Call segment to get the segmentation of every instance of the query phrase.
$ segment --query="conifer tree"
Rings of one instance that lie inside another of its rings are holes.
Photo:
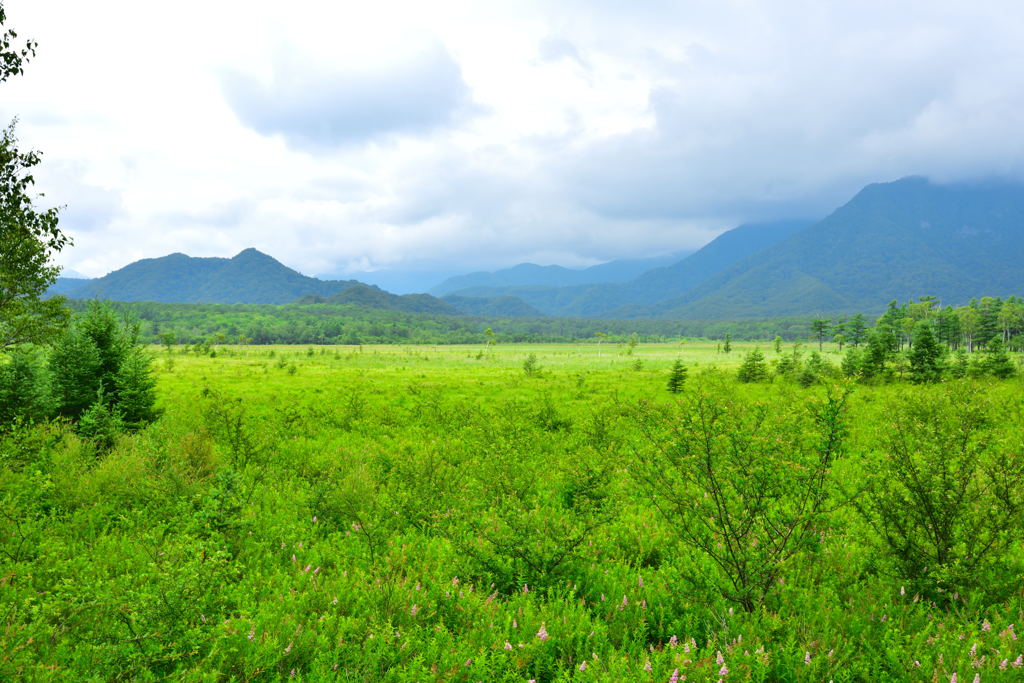
[[[926,321],[919,321],[914,330],[912,346],[908,352],[911,380],[916,383],[927,383],[940,381],[943,373],[943,351],[932,330],[931,324]]]
[[[1015,369],[1011,360],[1006,350],[1005,345],[1001,337],[997,335],[986,345],[985,353],[985,357],[982,362],[982,366],[985,372],[997,378],[1004,379],[1011,377],[1015,374]]]
[[[765,381],[769,376],[768,367],[763,354],[757,348],[746,355],[743,363],[738,372],[737,378],[740,382],[749,383]]]
[[[85,315],[72,326],[52,348],[50,362],[58,414],[78,420],[99,404],[119,414],[126,424],[138,426],[155,419],[155,381],[151,374],[150,360],[138,343],[138,326],[121,321],[109,306],[93,303]]]
[[[673,395],[681,392],[687,377],[687,368],[678,358],[674,363],[670,372],[667,384],[668,389]]]

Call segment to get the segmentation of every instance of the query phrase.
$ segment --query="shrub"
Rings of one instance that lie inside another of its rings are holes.
[[[1000,439],[991,406],[972,385],[962,384],[934,395],[908,394],[887,408],[893,422],[880,438],[880,456],[867,461],[869,478],[863,495],[852,497],[857,508],[875,530],[898,575],[935,599],[945,599],[956,590],[981,589],[998,592],[1006,578],[1020,575],[1004,568],[1011,545],[1019,538],[1024,497],[1024,463],[1019,456],[1021,443],[1019,433],[1010,442]]]
[[[809,402],[804,410],[774,409],[765,404],[741,405],[720,390],[713,395],[702,390],[682,401],[677,409],[640,408],[637,416],[644,443],[630,471],[660,514],[672,525],[681,542],[708,557],[718,571],[707,577],[694,576],[690,580],[710,584],[697,587],[711,588],[750,612],[776,587],[790,557],[813,546],[820,532],[833,461],[841,454],[846,433],[844,421],[847,392],[829,393],[824,401]]]

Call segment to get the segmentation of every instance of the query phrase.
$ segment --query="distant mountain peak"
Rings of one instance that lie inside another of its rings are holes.
[[[237,253],[231,260],[261,260],[272,261],[276,263],[280,263],[277,259],[253,247],[249,247]]]

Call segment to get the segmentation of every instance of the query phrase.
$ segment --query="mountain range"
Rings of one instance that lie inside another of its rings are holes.
[[[945,303],[960,305],[975,296],[1024,293],[1024,186],[1008,182],[939,184],[915,177],[867,186],[842,207],[820,221],[796,220],[744,225],[725,232],[699,250],[666,265],[665,258],[616,261],[582,270],[525,264],[493,273],[474,273],[444,280],[425,294],[397,295],[354,280],[322,280],[302,275],[255,249],[247,249],[232,258],[195,258],[180,254],[138,261],[96,280],[61,278],[50,292],[74,298],[104,298],[128,301],[235,303],[351,303],[369,307],[446,315],[715,319],[882,311],[888,301],[933,294]]]
[[[512,267],[492,272],[478,272],[450,277],[427,291],[433,295],[440,296],[477,287],[505,287],[528,286],[566,287],[591,284],[623,282],[633,279],[653,269],[673,264],[688,256],[693,250],[688,250],[662,256],[639,259],[620,259],[580,269],[571,269],[556,265],[542,266],[530,263],[522,263]]]

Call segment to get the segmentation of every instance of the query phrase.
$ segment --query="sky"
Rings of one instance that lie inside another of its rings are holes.
[[[61,226],[74,240],[57,262],[86,276],[97,277],[139,259],[181,252],[196,256],[229,256],[253,246],[305,274],[378,280],[402,276],[392,289],[425,288],[446,275],[530,262],[574,267],[693,249],[739,223],[826,215],[867,184],[921,174],[939,182],[1024,175],[1024,5],[1014,1],[739,0],[498,2],[180,0],[170,4],[127,0],[4,0],[8,27],[39,44],[23,75],[0,85],[0,123],[16,118],[19,143],[44,153],[36,175],[39,207],[63,205]]]

